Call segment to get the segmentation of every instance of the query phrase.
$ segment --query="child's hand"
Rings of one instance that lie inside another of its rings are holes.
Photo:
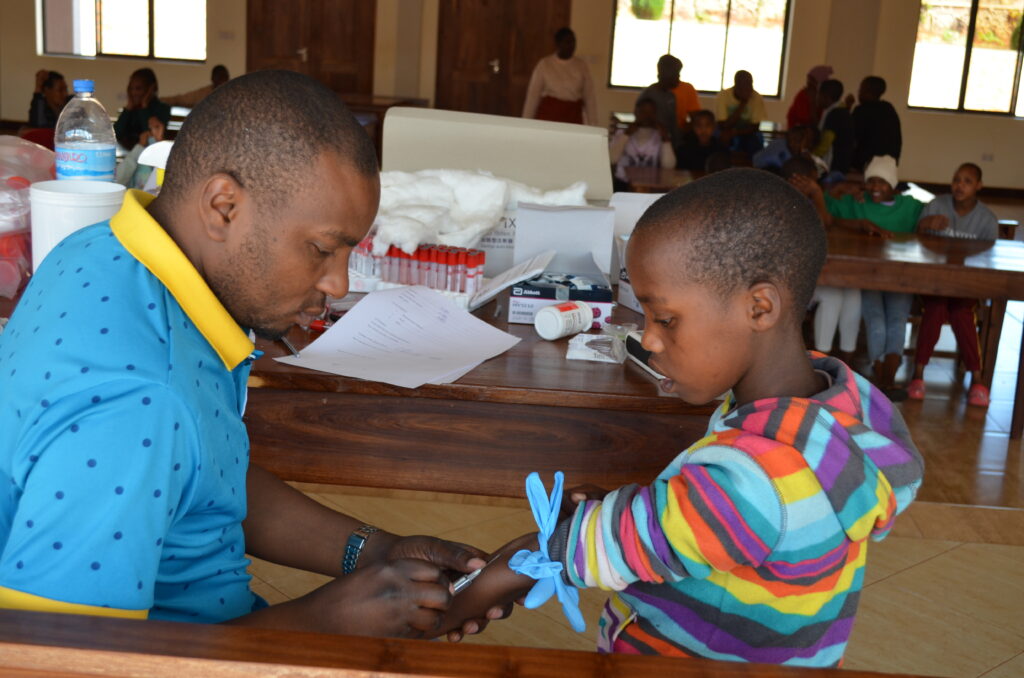
[[[816,181],[809,177],[802,175],[796,174],[790,177],[789,182],[801,193],[807,197],[813,199],[818,196],[822,196],[822,188]]]
[[[849,109],[853,107],[856,101],[855,95],[851,93],[848,93],[844,100],[844,106]]]
[[[893,238],[893,232],[881,228],[873,222],[867,219],[859,219],[857,222],[861,229],[870,236],[879,237],[884,239]]]
[[[917,231],[920,233],[939,232],[947,230],[949,226],[949,221],[947,217],[943,215],[930,215],[920,219],[917,225]]]
[[[512,602],[519,600],[529,592],[535,582],[532,578],[514,573],[508,566],[509,559],[521,549],[538,550],[537,533],[531,533],[515,539],[495,551],[496,558],[461,592],[454,599],[445,616],[441,628],[448,632],[448,640],[456,642],[460,640],[467,626],[475,623],[482,618],[487,620],[501,618],[493,614],[495,610],[509,610]]]

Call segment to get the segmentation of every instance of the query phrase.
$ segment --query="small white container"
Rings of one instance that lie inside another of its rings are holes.
[[[581,301],[566,301],[542,308],[535,314],[534,325],[539,336],[546,340],[554,340],[588,330],[594,325],[595,317],[599,317],[600,309],[594,309],[585,302]]]
[[[32,247],[33,271],[38,268],[46,254],[66,237],[81,228],[107,220],[117,213],[124,199],[125,187],[116,183],[101,181],[78,180],[74,181],[43,181],[32,184],[30,188]]]

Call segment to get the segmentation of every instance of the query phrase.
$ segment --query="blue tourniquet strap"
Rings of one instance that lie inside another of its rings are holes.
[[[564,474],[558,470],[554,477],[554,485],[549,498],[538,473],[533,472],[526,478],[526,493],[539,530],[539,551],[520,550],[509,560],[509,567],[515,572],[538,580],[526,597],[525,608],[532,609],[540,607],[555,593],[562,606],[563,611],[575,631],[582,632],[587,628],[579,606],[579,593],[577,589],[566,584],[561,575],[563,564],[551,560],[547,544],[557,526],[563,488]]]

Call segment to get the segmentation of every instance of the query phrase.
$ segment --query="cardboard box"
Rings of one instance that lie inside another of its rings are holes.
[[[575,272],[571,274],[556,273],[551,266],[541,276],[512,285],[509,300],[509,323],[533,324],[535,313],[542,308],[566,301],[583,301],[600,312],[595,317],[595,322],[598,327],[602,327],[609,322],[614,305],[612,288],[608,280],[592,260],[581,257],[571,264],[570,269]],[[569,286],[569,281],[563,278],[584,279],[592,283],[581,288]]]

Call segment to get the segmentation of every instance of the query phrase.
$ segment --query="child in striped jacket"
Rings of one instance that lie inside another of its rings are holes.
[[[825,258],[825,236],[812,204],[785,182],[762,171],[741,169],[713,174],[665,195],[643,215],[630,242],[626,265],[647,319],[643,345],[652,352],[652,366],[667,377],[665,386],[690,403],[704,403],[729,390],[730,394],[712,417],[706,436],[681,453],[649,486],[628,485],[603,495],[581,496],[573,514],[560,523],[547,545],[552,559],[562,563],[565,583],[616,591],[599,621],[599,650],[813,666],[836,666],[841,660],[852,628],[862,584],[869,540],[880,540],[911,501],[922,480],[923,464],[901,416],[879,390],[837,359],[806,353],[800,324]],[[481,607],[521,593],[531,580],[492,564],[470,588]],[[502,548],[505,559],[519,548],[535,548],[537,535],[527,535]]]

